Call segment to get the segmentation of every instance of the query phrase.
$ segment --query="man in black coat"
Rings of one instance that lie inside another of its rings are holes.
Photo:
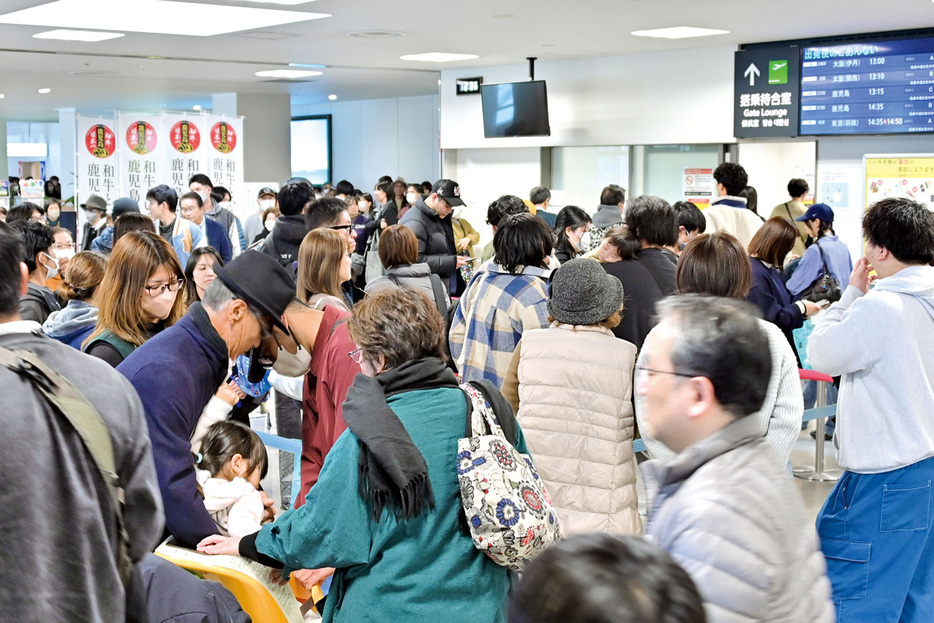
[[[414,232],[418,242],[418,261],[427,263],[432,273],[437,274],[446,282],[450,292],[454,293],[458,292],[457,281],[458,269],[467,263],[467,257],[457,255],[450,215],[454,206],[463,206],[458,185],[454,180],[442,179],[433,184],[431,193],[424,199],[418,198],[415,205],[403,216],[399,223],[410,228]]]
[[[278,204],[281,215],[277,220],[273,229],[256,249],[261,251],[277,260],[281,265],[291,270],[292,265],[298,258],[298,250],[302,241],[309,230],[306,223],[303,211],[315,198],[314,190],[310,185],[302,182],[287,183],[280,191],[278,197]]]

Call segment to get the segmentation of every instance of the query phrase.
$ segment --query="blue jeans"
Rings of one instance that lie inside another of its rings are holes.
[[[932,506],[932,481],[934,477],[934,456],[909,466],[881,474],[862,474],[846,471],[837,483],[817,517],[817,528],[832,585],[838,623],[929,623],[934,621],[934,510]]]

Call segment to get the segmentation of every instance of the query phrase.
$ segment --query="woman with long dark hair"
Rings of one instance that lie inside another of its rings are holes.
[[[590,232],[592,221],[591,216],[577,206],[569,205],[561,209],[556,218],[554,229],[554,236],[555,240],[554,249],[556,258],[562,264],[578,256],[589,248]]]

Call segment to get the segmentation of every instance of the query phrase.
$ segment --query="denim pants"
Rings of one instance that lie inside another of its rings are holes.
[[[906,467],[880,474],[862,474],[846,471],[837,483],[817,517],[817,527],[831,582],[838,623],[929,623],[934,622],[934,510],[932,506],[932,481],[934,477],[934,456]]]

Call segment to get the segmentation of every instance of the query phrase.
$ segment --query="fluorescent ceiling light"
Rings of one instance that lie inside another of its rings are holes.
[[[51,88],[41,88],[36,91],[40,94],[47,94],[51,92]]]
[[[296,63],[292,62],[294,63],[289,63],[289,67],[303,68],[318,69],[322,69],[328,67],[322,64],[300,63]]]
[[[631,32],[632,36],[661,38],[672,39],[676,39],[727,34],[729,34],[729,31],[694,27],[679,26],[659,29],[635,31]]]
[[[415,54],[409,55],[404,55],[400,57],[401,60],[427,62],[446,62],[477,59],[479,55],[432,52],[430,53]]]
[[[335,94],[331,94],[327,96],[330,101],[334,101],[338,99],[338,96]]]
[[[232,6],[163,0],[58,0],[41,5],[0,15],[0,23],[59,28],[119,31],[174,35],[207,36],[257,29],[327,17],[327,14]]]
[[[70,41],[93,42],[97,42],[124,37],[124,33],[103,32],[99,32],[79,30],[71,30],[59,29],[35,34],[32,38]]]
[[[267,70],[255,72],[255,76],[264,77],[294,79],[316,76],[322,75],[322,72],[318,71],[310,71],[286,69],[279,69],[275,70]]]

